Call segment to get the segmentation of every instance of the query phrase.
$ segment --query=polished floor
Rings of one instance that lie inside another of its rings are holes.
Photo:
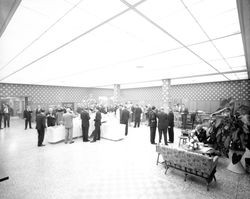
[[[75,139],[75,143],[70,145],[66,145],[62,142],[55,144],[50,144],[45,141],[46,147],[37,147],[37,134],[35,129],[24,130],[24,121],[17,119],[12,119],[10,128],[4,129],[0,131],[0,170],[11,178],[6,181],[0,182],[0,199],[73,199],[84,198],[89,199],[93,198],[116,199],[124,198],[129,199],[142,199],[146,198],[153,199],[161,199],[165,198],[176,199],[199,199],[203,198],[208,199],[213,198],[224,199],[245,199],[250,198],[250,175],[239,175],[226,170],[227,160],[220,158],[216,175],[217,181],[212,183],[210,187],[210,191],[207,191],[205,181],[201,178],[189,176],[187,181],[184,182],[184,174],[171,168],[165,176],[163,165],[156,165],[156,158],[155,145],[149,144],[149,129],[144,125],[139,128],[129,128],[129,133],[127,137],[121,141],[116,142],[102,139],[101,141],[94,143],[83,143],[81,138]],[[175,138],[180,133],[178,129],[175,129]],[[176,145],[179,140],[175,139]]]

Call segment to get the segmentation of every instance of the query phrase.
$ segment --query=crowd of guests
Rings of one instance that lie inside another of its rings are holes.
[[[68,107],[63,107],[59,105],[56,107],[51,107],[46,111],[38,105],[34,112],[28,105],[23,112],[23,117],[25,122],[24,127],[25,131],[29,128],[32,129],[32,121],[36,121],[36,127],[38,134],[38,147],[43,146],[44,134],[47,127],[59,125],[64,125],[65,129],[65,144],[70,143],[70,144],[74,143],[73,139],[73,118],[79,116],[82,121],[82,136],[83,142],[87,142],[92,138],[91,142],[95,142],[100,139],[102,119],[101,113],[105,114],[111,112],[119,119],[120,123],[125,125],[125,136],[128,136],[128,127],[130,126],[135,128],[139,128],[143,122],[143,124],[149,126],[150,132],[150,143],[155,145],[156,131],[158,127],[159,139],[159,144],[163,138],[165,144],[172,143],[174,142],[174,114],[172,110],[166,112],[163,108],[157,109],[155,106],[134,104],[130,102],[125,102],[127,103],[109,106],[104,106],[96,103],[96,104],[90,106],[78,105],[75,112]],[[4,118],[4,127],[9,126],[9,106],[5,105],[1,109],[1,119]],[[89,122],[91,113],[95,113],[94,125],[95,129],[89,138]],[[170,139],[167,139],[168,135]]]

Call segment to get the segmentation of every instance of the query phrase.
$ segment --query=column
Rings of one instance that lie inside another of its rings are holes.
[[[120,103],[120,84],[114,84],[114,94],[113,92],[114,100],[114,104]]]
[[[170,100],[170,91],[171,83],[170,79],[163,79],[162,82],[163,83],[162,86],[162,98],[164,110],[167,112],[169,111],[168,108],[169,110]]]

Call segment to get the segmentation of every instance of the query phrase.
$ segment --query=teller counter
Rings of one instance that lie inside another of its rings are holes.
[[[102,122],[103,122],[101,126],[101,137],[107,139],[115,141],[118,141],[124,138],[125,132],[125,125],[119,123],[119,119],[115,118],[113,114],[102,114]],[[49,143],[56,143],[61,141],[65,139],[65,127],[62,125],[58,126],[50,127],[47,128],[46,138]],[[82,135],[81,121],[80,116],[78,117],[73,119],[73,138],[81,137]],[[90,117],[91,117],[90,122],[89,132],[89,136],[91,135],[95,127],[94,126],[94,122],[95,114],[91,114]]]

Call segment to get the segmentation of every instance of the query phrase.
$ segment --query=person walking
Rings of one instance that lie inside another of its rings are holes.
[[[40,112],[37,114],[36,119],[36,127],[38,134],[38,147],[42,147],[46,145],[43,144],[44,137],[46,126],[46,121],[45,110],[41,109],[40,108]]]
[[[157,115],[155,111],[155,106],[152,106],[152,108],[149,108],[148,113],[148,124],[150,128],[150,143],[152,144],[156,144],[155,141],[155,137],[157,125]]]
[[[125,136],[129,135],[128,134],[128,122],[130,114],[129,110],[128,112],[128,108],[126,105],[122,111],[120,121],[121,124],[125,124]]]

